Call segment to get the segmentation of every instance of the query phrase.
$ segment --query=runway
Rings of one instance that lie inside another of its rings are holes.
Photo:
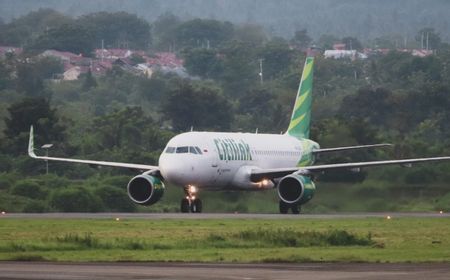
[[[0,262],[0,280],[23,279],[43,280],[54,279],[68,280],[77,279],[162,279],[166,280],[177,279],[216,279],[220,280],[241,279],[245,280],[272,279],[286,280],[291,279],[313,279],[317,280],[328,279],[381,279],[385,280],[402,279],[414,280],[419,279],[427,279],[442,280],[447,279],[450,274],[450,265],[446,264],[363,264],[359,263],[287,264],[223,264],[149,263],[57,263]]]
[[[117,218],[124,219],[147,219],[151,220],[166,219],[252,219],[336,219],[344,219],[385,218],[389,216],[391,218],[403,218],[407,217],[416,218],[450,218],[450,213],[424,213],[387,212],[383,213],[355,213],[333,214],[307,214],[293,215],[271,214],[245,214],[235,213],[231,214],[227,213],[169,213],[37,213],[7,213],[0,215],[0,218],[49,219],[113,219]]]

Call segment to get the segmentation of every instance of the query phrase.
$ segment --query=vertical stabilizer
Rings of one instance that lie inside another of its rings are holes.
[[[287,133],[287,134],[297,138],[309,138],[311,113],[312,99],[313,71],[314,57],[307,57],[305,63],[296,99]]]

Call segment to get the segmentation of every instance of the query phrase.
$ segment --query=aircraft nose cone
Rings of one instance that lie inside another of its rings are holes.
[[[180,185],[184,185],[189,184],[191,179],[191,175],[194,171],[194,167],[188,162],[179,158],[174,159],[160,159],[160,169],[162,176],[163,174],[164,179],[174,184]]]

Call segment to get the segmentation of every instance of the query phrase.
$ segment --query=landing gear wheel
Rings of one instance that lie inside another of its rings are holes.
[[[300,206],[297,204],[292,204],[291,207],[292,214],[300,214],[300,210],[301,210]]]
[[[197,213],[201,213],[202,211],[202,201],[198,198],[196,196],[197,192],[197,188],[193,185],[189,185],[184,188],[185,193],[185,197],[181,202],[181,212],[184,213],[190,213],[188,212]]]
[[[288,204],[285,202],[281,200],[279,202],[279,210],[281,214],[287,214],[289,209],[289,204]]]
[[[181,204],[180,209],[182,213],[189,213],[190,207],[190,203],[188,199],[186,198],[185,198],[181,200]]]
[[[301,209],[300,205],[296,203],[292,204],[284,202],[285,201],[280,200],[279,203],[279,210],[281,214],[288,214],[290,208],[293,214],[300,214],[300,209]]]
[[[191,202],[191,212],[194,213],[201,213],[202,211],[202,201],[200,199],[196,199]]]

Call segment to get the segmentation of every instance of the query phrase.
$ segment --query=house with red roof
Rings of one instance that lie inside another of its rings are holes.
[[[9,54],[18,55],[20,55],[23,51],[23,49],[21,48],[6,46],[0,46],[0,57],[4,57]]]

